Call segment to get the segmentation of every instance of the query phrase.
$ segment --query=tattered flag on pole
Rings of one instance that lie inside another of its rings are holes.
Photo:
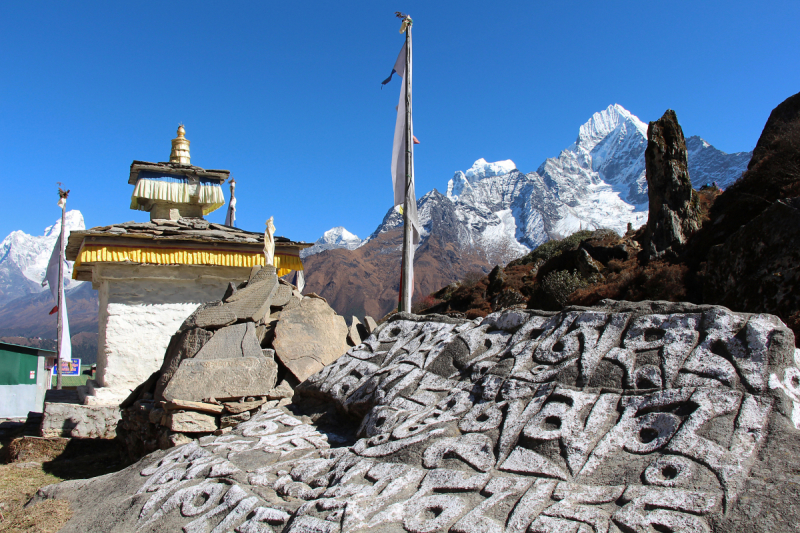
[[[235,227],[236,213],[235,183],[236,185],[235,179],[232,178],[230,184],[230,195],[229,206],[226,215],[225,224],[226,226]]]
[[[274,217],[270,217],[267,221],[264,239],[264,245],[265,265],[274,265],[275,244],[274,235],[276,228],[274,224]]]
[[[413,144],[418,144],[412,141],[412,145],[407,147],[406,134],[408,115],[406,105],[406,85],[404,82],[401,88],[394,135],[392,158],[392,176],[394,195],[394,205],[404,205],[406,197],[406,175],[410,176],[408,181],[409,209],[408,217],[413,229],[413,244],[419,244],[419,223],[417,212],[414,184]],[[389,78],[382,83],[387,84],[391,79],[393,74],[396,73],[404,78],[406,73],[407,45],[404,44]],[[407,161],[406,154],[408,149],[411,153],[411,169],[406,169]],[[412,132],[412,139],[416,140],[413,136],[413,118],[410,123],[410,128]]]
[[[59,307],[58,303],[61,302],[61,308],[58,317],[60,321],[60,330],[61,336],[59,345],[60,349],[59,358],[63,360],[71,360],[71,344],[67,311],[67,308],[63,283],[59,284],[59,266],[63,265],[62,271],[66,273],[67,265],[65,257],[66,233],[66,229],[62,223],[59,237],[56,241],[46,270],[45,279],[42,283],[42,286],[48,286],[56,304],[49,314],[53,314],[59,311]],[[57,204],[63,209],[65,206],[66,198],[62,196]],[[61,294],[59,299],[59,285]]]

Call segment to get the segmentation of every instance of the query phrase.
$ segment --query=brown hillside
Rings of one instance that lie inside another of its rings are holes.
[[[347,317],[354,315],[361,318],[365,315],[381,317],[397,307],[400,279],[400,268],[402,241],[402,227],[382,234],[356,250],[337,249],[322,252],[305,259],[306,284],[305,293],[314,292],[326,298],[331,306],[340,314]],[[489,266],[482,254],[468,250],[460,250],[444,228],[438,232],[435,225],[431,235],[417,251],[414,264],[415,268],[414,300],[418,301],[440,287],[462,278],[468,273],[474,271],[488,271]]]

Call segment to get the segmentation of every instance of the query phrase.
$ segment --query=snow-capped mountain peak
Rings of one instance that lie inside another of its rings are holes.
[[[68,231],[75,230],[81,230],[85,229],[84,217],[80,211],[76,210],[71,210],[66,212],[65,217],[65,223]],[[53,236],[57,238],[60,232],[61,224],[61,220],[59,217],[54,224],[45,228],[44,233],[44,237],[49,237]]]
[[[302,258],[327,250],[338,248],[345,248],[349,250],[353,250],[361,246],[364,242],[358,237],[341,226],[338,226],[324,232],[322,236],[316,241],[312,247],[302,250],[300,254]]]
[[[31,236],[19,230],[11,232],[0,244],[0,301],[6,301],[30,293],[34,293],[44,290],[41,285],[53,249],[60,233],[61,221],[60,216],[55,223],[45,228],[43,236]],[[66,212],[65,219],[67,238],[70,231],[81,230],[85,229],[84,219],[80,211],[73,210]],[[68,261],[68,266],[65,276],[68,288],[82,283],[71,280],[72,270],[72,263]]]
[[[466,178],[472,183],[484,178],[504,175],[516,170],[516,166],[511,159],[507,160],[490,163],[481,158],[474,162],[472,167],[465,172]]]
[[[578,138],[570,149],[579,148],[586,152],[590,152],[601,142],[617,129],[623,126],[627,129],[632,126],[643,138],[647,138],[647,126],[634,115],[618,104],[613,104],[604,110],[593,114],[587,122],[580,127]]]
[[[456,199],[463,194],[465,190],[471,190],[476,182],[488,178],[507,175],[516,170],[516,166],[512,160],[499,161],[491,163],[487,162],[484,158],[479,158],[467,172],[456,171],[453,178],[448,182],[447,193],[447,198]]]

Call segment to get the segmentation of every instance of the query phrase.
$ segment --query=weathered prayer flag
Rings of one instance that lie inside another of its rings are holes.
[[[413,139],[413,121],[411,113],[407,113],[407,84],[403,83],[401,88],[399,103],[397,107],[397,114],[392,153],[392,175],[395,205],[405,205],[407,190],[409,195],[408,210],[408,217],[413,229],[413,244],[419,244],[419,223],[417,212],[414,183],[413,140],[411,145],[407,147],[406,134],[407,127],[411,130],[411,138]],[[396,73],[405,79],[407,56],[407,45],[404,44],[396,61],[392,74]],[[407,151],[410,152],[411,166],[407,169]],[[391,76],[382,83],[387,83],[391,80]]]

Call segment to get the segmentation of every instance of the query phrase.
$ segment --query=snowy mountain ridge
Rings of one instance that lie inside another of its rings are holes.
[[[521,173],[511,159],[492,163],[480,158],[466,171],[457,171],[448,182],[445,196],[434,190],[418,199],[418,208],[423,240],[429,235],[432,220],[449,201],[459,225],[454,232],[459,247],[482,250],[489,262],[502,262],[504,257],[518,256],[550,239],[561,239],[579,230],[606,228],[621,234],[630,226],[637,228],[646,222],[648,203],[644,154],[647,144],[647,125],[618,103],[594,114],[579,128],[576,140],[556,157],[546,159],[535,172]],[[723,188],[734,182],[746,168],[752,152],[725,154],[698,137],[689,137],[687,141],[690,174],[695,188],[715,181]],[[392,207],[377,228],[362,244],[385,232],[402,225],[402,215]]]

